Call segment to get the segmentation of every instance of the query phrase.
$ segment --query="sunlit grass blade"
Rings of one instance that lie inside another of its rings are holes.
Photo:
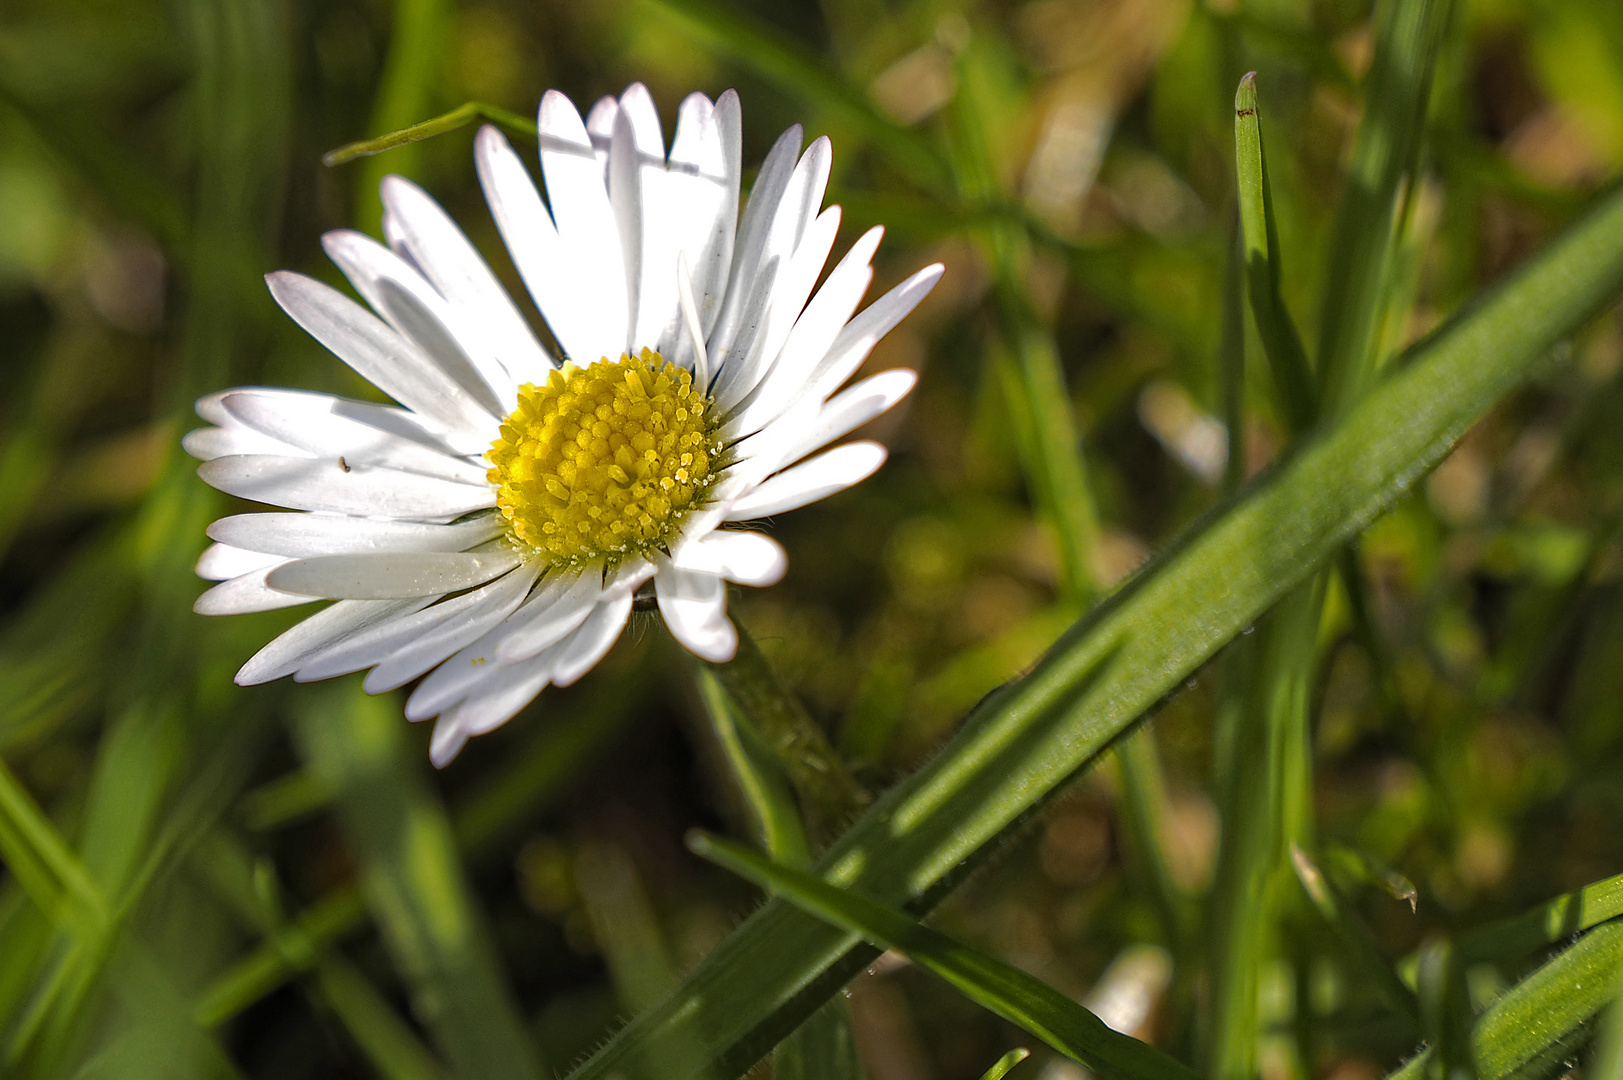
[[[829,880],[918,913],[928,908],[994,849],[999,836],[1030,812],[1293,586],[1303,580],[1421,476],[1493,405],[1525,381],[1560,337],[1573,331],[1623,285],[1623,195],[1613,194],[1521,268],[1421,344],[1339,423],[1327,428],[1234,500],[1184,533],[1065,635],[1028,675],[989,696],[936,757],[881,798],[826,852],[819,865]],[[578,1077],[674,1075],[664,1051],[676,1031],[700,1030],[723,1066],[746,1068],[874,955],[857,940],[772,901],[710,952],[674,995],[627,1026],[577,1072]]]
[[[1291,428],[1299,433],[1312,425],[1316,411],[1316,392],[1313,374],[1302,341],[1281,295],[1280,284],[1283,263],[1273,209],[1256,90],[1256,72],[1242,78],[1235,99],[1236,168],[1245,273],[1251,308],[1284,412]]]
[[[1569,1055],[1581,1035],[1580,1028],[1609,1002],[1617,991],[1623,966],[1623,920],[1615,920],[1596,927],[1501,995],[1475,1022],[1470,1039],[1478,1076],[1483,1080],[1535,1075]],[[1390,1080],[1417,1080],[1429,1074],[1433,1051],[1426,1048],[1390,1075]]]
[[[878,946],[895,949],[948,982],[982,1006],[1036,1036],[1109,1080],[1193,1080],[1197,1074],[1166,1054],[1130,1036],[1113,1031],[1085,1007],[1027,973],[970,948],[918,922],[898,910],[873,901],[854,891],[839,889],[814,876],[779,865],[739,846],[696,832],[689,836],[689,846],[698,854],[785,897],[808,912]]]
[[[1614,997],[1612,1005],[1607,1009],[1602,1028],[1584,1074],[1598,1080],[1623,1080],[1623,973],[1620,974],[1613,991]]]
[[[508,110],[479,101],[470,101],[444,114],[376,137],[349,143],[328,152],[322,156],[322,163],[332,168],[362,157],[374,155],[456,130],[478,120],[487,121],[514,135],[534,141],[537,137],[536,123]]]
[[[1027,1048],[1019,1047],[1005,1054],[982,1076],[980,1080],[1002,1080],[1017,1065],[1030,1056],[1030,1052]]]
[[[459,1076],[540,1077],[533,1050],[506,987],[484,923],[466,883],[449,821],[418,770],[427,766],[409,759],[396,709],[388,699],[365,696],[351,683],[332,688],[302,712],[296,732],[309,763],[340,796],[338,807],[363,868],[365,887],[374,915],[442,1053]]]
[[[1623,873],[1593,883],[1575,891],[1558,896],[1522,914],[1481,927],[1462,936],[1459,943],[1459,951],[1465,963],[1488,960],[1503,961],[1512,960],[1623,915]]]
[[[1370,379],[1377,358],[1373,354],[1385,314],[1386,278],[1402,215],[1406,182],[1412,185],[1423,135],[1433,73],[1450,16],[1451,0],[1417,0],[1377,6],[1375,55],[1364,83],[1365,104],[1341,202],[1329,245],[1330,261],[1324,287],[1317,360],[1321,386],[1321,414],[1336,416],[1350,408]]]
[[[731,5],[725,7],[710,0],[651,0],[661,9],[676,17],[705,44],[749,66],[771,72],[774,80],[821,107],[867,140],[894,165],[924,187],[940,191],[951,190],[951,174],[944,157],[926,136],[884,115],[860,92],[834,72],[825,58],[818,56]]]

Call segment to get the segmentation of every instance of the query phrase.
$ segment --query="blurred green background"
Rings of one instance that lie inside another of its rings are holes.
[[[1308,340],[1316,339],[1336,214],[1375,44],[1371,5],[1353,0],[825,0],[820,4],[398,0],[7,0],[0,21],[0,858],[0,1076],[435,1077],[561,1073],[664,993],[758,901],[751,888],[685,851],[690,826],[747,836],[751,824],[681,652],[648,614],[580,685],[544,697],[437,774],[395,697],[363,699],[358,680],[236,689],[234,669],[304,610],[211,620],[190,613],[205,524],[231,509],[177,448],[199,394],[242,383],[373,394],[275,309],[260,277],[285,266],[339,282],[317,246],[325,229],[377,226],[379,177],[408,174],[448,207],[517,295],[522,293],[477,189],[469,127],[330,169],[321,154],[478,100],[529,116],[548,87],[581,105],[644,81],[669,124],[686,92],[740,89],[747,170],[791,122],[835,139],[830,200],[846,207],[841,249],[873,222],[888,224],[874,295],[930,260],[948,265],[941,287],[877,349],[866,370],[919,368],[919,390],[871,429],[893,452],[875,479],[774,526],[791,559],[783,585],[736,594],[732,607],[866,788],[876,792],[925,760],[977,700],[1030,665],[1085,608],[1221,498],[1226,417],[1243,416],[1244,455],[1229,480],[1261,471],[1291,437],[1249,317],[1226,328],[1247,359],[1244,401],[1224,401],[1221,362],[1235,205],[1232,95],[1243,73],[1257,70],[1287,304]],[[1328,589],[1310,688],[1312,810],[1322,861],[1389,961],[1623,868],[1623,324],[1614,305],[1365,533]],[[1114,759],[1069,786],[936,914],[935,924],[1100,1009],[1190,1061],[1209,1011],[1200,940],[1166,904],[1208,911],[1219,842],[1224,752],[1218,678],[1207,670],[1162,705],[1143,734],[1151,813],[1131,816]],[[1460,0],[1440,47],[1380,341],[1389,353],[1418,338],[1548,240],[1623,166],[1623,10],[1611,0]],[[1355,968],[1316,946],[1310,923],[1288,920],[1261,966],[1259,1063],[1264,1076],[1375,1080],[1416,1046]],[[1062,1080],[1071,1066],[928,975],[890,957],[848,990],[861,1065],[871,1080],[973,1079],[1017,1042],[1039,1050],[1015,1075]],[[1021,325],[1058,359],[1081,452],[1069,535],[1030,493],[1011,346]],[[1532,966],[1527,956],[1467,967],[1464,990],[1479,1008]]]

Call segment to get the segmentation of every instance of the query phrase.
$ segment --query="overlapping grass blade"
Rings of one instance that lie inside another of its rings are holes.
[[[871,807],[819,862],[824,878],[918,913],[927,909],[994,847],[998,837],[1029,813],[1290,588],[1302,580],[1429,469],[1475,421],[1537,369],[1550,347],[1615,295],[1623,279],[1623,195],[1613,193],[1528,263],[1421,344],[1353,410],[1220,510],[1190,529],[1062,638],[1030,674],[988,698],[940,754]],[[665,1052],[677,1032],[700,1031],[725,1069],[746,1067],[873,956],[873,950],[774,901],[714,949],[670,999],[632,1022],[577,1072],[579,1078],[683,1074]]]
[[[982,1076],[981,1080],[1001,1080],[1017,1065],[1030,1056],[1030,1051],[1023,1046],[1010,1051],[1004,1055]]]
[[[1606,1005],[1617,991],[1619,976],[1623,971],[1623,920],[1615,920],[1599,925],[1505,992],[1476,1020],[1471,1033],[1471,1045],[1478,1076],[1485,1080],[1537,1076],[1552,1069],[1573,1050],[1582,1026]],[[1416,1080],[1428,1074],[1433,1051],[1427,1048],[1389,1075],[1389,1080]]]
[[[812,875],[775,864],[748,850],[699,832],[689,836],[689,846],[697,853],[785,897],[804,910],[875,945],[900,951],[986,1008],[1022,1028],[1109,1080],[1194,1080],[1196,1073],[1150,1045],[1115,1031],[1087,1009],[1031,975],[920,924],[902,912],[873,901],[852,890],[837,889]]]

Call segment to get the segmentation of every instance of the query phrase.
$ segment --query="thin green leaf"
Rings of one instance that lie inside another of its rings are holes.
[[[485,120],[515,135],[532,140],[537,138],[536,123],[508,110],[479,101],[469,101],[444,114],[376,137],[349,143],[328,152],[322,156],[322,163],[331,168],[362,157],[374,155],[412,143],[418,142],[459,129],[477,120]]]
[[[1293,431],[1301,432],[1312,425],[1316,411],[1314,376],[1299,335],[1280,291],[1282,262],[1260,124],[1255,71],[1242,78],[1235,99],[1235,135],[1237,184],[1245,273],[1251,308],[1284,412]]]
[[[918,922],[902,912],[869,899],[856,892],[837,888],[814,876],[779,865],[741,847],[695,831],[688,840],[695,853],[785,897],[809,913],[881,947],[898,950],[992,1012],[1026,1030],[1093,1071],[1112,1080],[1193,1080],[1197,1074],[1162,1052],[1138,1040],[1115,1031],[1080,1004],[1027,973],[970,948]]]
[[[1512,960],[1623,915],[1623,873],[1596,882],[1548,901],[1520,915],[1486,925],[1463,936],[1458,944],[1464,963]]]
[[[819,867],[835,882],[916,912],[926,910],[996,847],[995,841],[1297,583],[1303,580],[1438,461],[1487,410],[1535,371],[1549,348],[1615,295],[1623,279],[1623,194],[1614,193],[1523,267],[1411,352],[1407,363],[1379,384],[1340,423],[1328,428],[1226,506],[1187,531],[1066,634],[1027,676],[990,696],[935,758],[880,799],[824,854]],[[577,1072],[579,1080],[608,1076],[682,1076],[663,1053],[677,1031],[701,1031],[724,1070],[745,1068],[875,955],[854,936],[829,929],[779,903],[770,903],[711,951],[673,996],[631,1022]]]
[[[1542,1066],[1553,1066],[1569,1054],[1582,1025],[1602,1009],[1617,991],[1619,975],[1623,972],[1623,920],[1610,921],[1595,928],[1501,995],[1474,1023],[1471,1040],[1478,1076],[1486,1080],[1537,1075]],[[1426,1075],[1434,1052],[1428,1047],[1390,1075],[1388,1080],[1417,1080]]]

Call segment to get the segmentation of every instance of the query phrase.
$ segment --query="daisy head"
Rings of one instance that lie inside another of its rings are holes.
[[[882,229],[869,230],[816,288],[839,228],[839,207],[820,210],[831,161],[826,137],[803,149],[798,125],[779,137],[742,202],[738,96],[683,101],[668,154],[649,91],[635,84],[620,97],[599,100],[584,121],[566,96],[549,91],[539,108],[540,166],[546,201],[501,133],[486,126],[475,140],[478,174],[500,234],[557,347],[544,345],[459,228],[424,191],[396,176],[383,183],[385,245],[348,230],[324,236],[324,248],[372,311],[316,280],[284,270],[267,277],[273,297],[307,332],[398,404],[390,406],[293,390],[239,388],[204,397],[196,408],[210,425],[185,438],[206,482],[230,494],[287,509],[216,520],[197,573],[216,582],[195,604],[201,614],[232,614],[334,600],[262,648],[235,677],[246,686],[291,674],[303,682],[370,668],[366,691],[388,691],[426,674],[405,705],[410,720],[436,719],[430,756],[443,766],[469,738],[502,724],[551,684],[568,685],[588,671],[618,639],[639,592],[652,593],[669,631],[694,654],[719,663],[733,657],[737,635],[726,614],[726,584],[771,585],[783,575],[786,554],[768,535],[736,526],[798,508],[865,479],[885,460],[884,447],[865,441],[824,448],[901,400],[917,379],[911,370],[890,370],[844,387],[877,342],[931,290],[943,268],[924,268],[858,313]]]

